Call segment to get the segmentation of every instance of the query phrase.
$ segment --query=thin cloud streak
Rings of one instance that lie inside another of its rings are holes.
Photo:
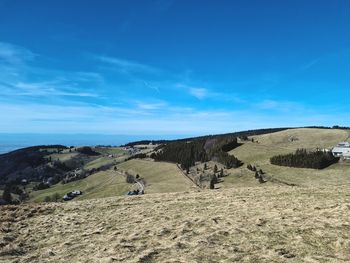
[[[201,88],[190,88],[189,91],[190,94],[198,99],[203,99],[208,96],[208,92],[207,89]]]
[[[102,62],[111,65],[115,67],[123,72],[130,73],[135,72],[156,73],[157,73],[161,70],[146,64],[144,64],[130,60],[123,59],[114,57],[99,55],[93,55],[92,58],[100,62]]]
[[[28,104],[24,105],[17,105],[6,103],[0,104],[0,118],[3,124],[0,129],[0,132],[5,133],[14,130],[24,130],[28,132],[54,133],[52,132],[75,133],[83,131],[86,133],[136,134],[198,134],[209,134],[229,132],[247,129],[251,128],[252,121],[256,128],[285,126],[330,125],[329,121],[330,115],[316,112],[300,117],[299,112],[282,112],[273,116],[267,113],[257,113],[255,110],[229,111],[223,109],[202,111],[188,108],[175,108],[159,106],[140,102],[132,108],[95,106],[91,105],[73,106]],[[338,121],[348,116],[344,114],[332,121]],[[159,114],[159,112],[153,112],[154,109],[159,110],[164,114]],[[11,115],[7,114],[11,111]],[[66,123],[70,125],[64,125]]]
[[[27,61],[33,60],[37,55],[32,52],[29,50],[22,47],[7,43],[3,42],[0,42],[0,61],[2,61],[6,62],[10,64],[17,65],[25,63]]]

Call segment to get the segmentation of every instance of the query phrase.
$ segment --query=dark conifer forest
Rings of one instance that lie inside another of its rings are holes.
[[[151,157],[158,161],[167,161],[181,164],[183,169],[187,169],[195,164],[195,162],[204,162],[212,160],[222,163],[228,168],[238,167],[243,163],[231,154],[230,156],[227,152],[235,148],[240,145],[237,141],[236,137],[228,135],[225,136],[210,136],[202,138],[193,139],[188,141],[174,141],[164,144],[159,148],[157,153],[153,153]]]
[[[283,166],[302,168],[306,168],[321,169],[325,168],[332,164],[338,162],[339,158],[334,157],[332,153],[330,152],[315,151],[313,152],[308,151],[305,149],[299,149],[294,153],[289,153],[291,154],[273,156],[270,160],[271,164]]]

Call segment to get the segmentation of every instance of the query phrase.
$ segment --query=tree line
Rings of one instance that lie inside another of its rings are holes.
[[[219,162],[223,164],[228,168],[239,167],[242,163],[237,158],[227,153],[229,151],[240,145],[237,141],[237,137],[227,136],[222,136],[221,138],[216,137],[206,138],[201,137],[190,141],[173,141],[163,145],[157,149],[158,151],[149,156],[157,161],[167,161],[171,162],[180,163],[181,167],[186,170],[195,164],[195,162],[205,162],[212,160]]]
[[[306,168],[321,169],[325,168],[332,164],[338,162],[339,158],[334,157],[332,153],[328,152],[316,151],[308,151],[305,149],[299,149],[294,153],[283,155],[279,155],[271,157],[270,160],[271,164],[283,166],[302,168]]]

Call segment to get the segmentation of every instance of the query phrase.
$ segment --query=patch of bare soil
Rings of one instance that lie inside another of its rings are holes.
[[[7,262],[230,262],[350,262],[350,187],[302,188],[282,186],[267,186],[263,187],[207,191],[192,193],[157,194],[140,196],[111,198],[56,204],[9,206],[0,207],[0,261]]]

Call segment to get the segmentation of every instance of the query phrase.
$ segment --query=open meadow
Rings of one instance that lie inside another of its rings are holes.
[[[339,185],[350,184],[350,163],[341,161],[326,168],[321,170],[302,168],[294,168],[274,165],[270,164],[270,158],[275,155],[291,153],[298,149],[303,148],[310,150],[323,149],[332,149],[339,141],[345,141],[349,139],[349,131],[330,129],[319,129],[304,128],[300,129],[293,129],[257,136],[252,136],[256,142],[246,141],[240,146],[229,152],[244,162],[243,166],[237,169],[230,169],[230,176],[226,177],[224,181],[221,185],[223,187],[248,186],[252,186],[260,184],[254,179],[254,173],[245,168],[247,164],[251,164],[264,171],[268,183],[274,183],[281,184],[285,183],[303,186],[312,186]]]
[[[350,186],[302,187],[274,186],[265,184],[261,187],[239,188],[198,192],[151,194],[131,197],[126,196],[70,202],[69,203],[27,204],[19,206],[5,206],[1,208],[0,231],[1,238],[0,255],[1,262],[184,262],[315,262],[350,262]]]

